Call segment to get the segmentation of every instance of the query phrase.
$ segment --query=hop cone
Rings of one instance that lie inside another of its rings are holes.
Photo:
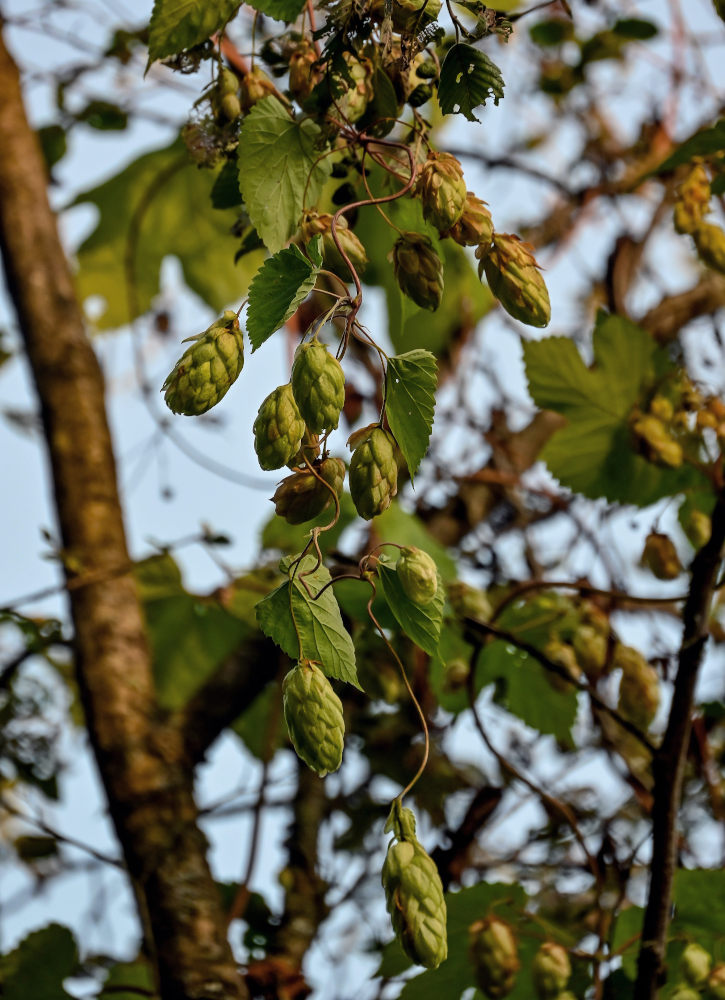
[[[459,220],[466,204],[467,192],[462,170],[459,162],[452,154],[442,153],[430,153],[428,158],[421,168],[416,190],[422,200],[424,217],[436,227],[441,233],[448,232]]]
[[[306,429],[293,395],[292,387],[289,383],[276,389],[268,395],[261,405],[253,426],[255,448],[261,468],[267,470],[277,469],[287,464],[299,450]]]
[[[289,66],[289,89],[294,97],[300,102],[305,101],[321,78],[321,73],[313,68],[318,61],[318,57],[312,44],[306,40],[302,40],[290,55]]]
[[[327,678],[317,665],[308,660],[302,660],[286,676],[283,683],[283,709],[289,736],[297,754],[313,771],[322,776],[339,768],[342,760],[344,737],[344,723],[341,702]]]
[[[639,414],[635,413],[631,424],[633,432],[644,456],[651,462],[676,468],[681,466],[684,458],[682,446],[671,436],[662,420],[653,414]]]
[[[241,113],[242,109],[240,100],[238,95],[239,81],[234,72],[225,67],[221,71],[217,84],[217,89],[212,101],[216,114],[221,118],[233,122]]]
[[[331,229],[333,215],[325,213],[321,214],[309,212],[303,216],[300,231],[303,240],[306,244],[316,235],[322,235],[322,245],[323,261],[326,267],[334,271],[346,280],[351,280],[352,276],[346,263],[334,240]],[[341,215],[336,225],[336,234],[341,247],[358,273],[362,273],[368,262],[365,248],[355,233],[349,229],[347,220]]]
[[[396,565],[398,577],[407,596],[416,604],[423,605],[430,603],[436,595],[437,589],[437,567],[430,555],[417,547],[404,547]]]
[[[463,211],[459,219],[455,224],[445,235],[450,237],[456,242],[463,246],[483,245],[488,247],[493,237],[493,226],[491,214],[484,202],[471,192],[467,192]]]
[[[174,367],[164,383],[161,391],[165,392],[165,402],[172,412],[187,415],[198,415],[207,411],[221,400],[241,372],[243,365],[243,338],[236,313],[229,310],[203,333],[188,339],[191,343]]]
[[[455,614],[462,618],[469,617],[485,622],[490,619],[492,612],[491,605],[488,598],[484,592],[461,581],[456,581],[448,585],[448,597]]]
[[[712,970],[708,978],[708,993],[712,1000],[725,1000],[725,963],[718,963]]]
[[[241,82],[240,88],[242,109],[247,113],[253,106],[266,97],[271,96],[280,96],[275,84],[263,70],[257,67],[252,67],[245,75]]]
[[[389,507],[391,500],[397,493],[397,480],[398,470],[395,455],[395,442],[390,434],[376,425],[353,452],[350,464],[349,477],[350,490],[354,504],[361,517],[368,520],[381,513]]]
[[[622,677],[620,685],[618,709],[623,716],[642,729],[647,729],[655,716],[660,703],[660,686],[657,672],[634,647],[618,644],[613,654],[612,667],[622,669]]]
[[[341,365],[322,343],[315,340],[298,346],[293,364],[291,378],[292,390],[299,410],[311,432],[318,433],[336,428],[345,399],[345,379]]]
[[[364,114],[368,105],[375,95],[372,83],[373,67],[369,59],[365,58],[359,60],[349,52],[344,52],[343,57],[347,65],[347,76],[340,75],[333,78],[333,83],[335,88],[342,93],[334,98],[334,106],[340,115],[350,123],[358,121]]]
[[[641,559],[641,565],[649,569],[656,578],[662,580],[671,580],[677,578],[683,569],[674,544],[668,535],[657,532],[652,532],[647,536]]]
[[[479,277],[485,272],[490,289],[503,307],[510,315],[528,325],[544,328],[550,321],[550,304],[548,292],[530,247],[514,235],[494,234],[493,245],[490,249],[481,244],[475,255],[479,258]]]
[[[674,226],[677,231],[684,234],[693,234],[702,221],[707,211],[711,195],[710,183],[705,168],[701,165],[696,165],[689,173],[678,189],[674,209]]]
[[[605,670],[607,663],[608,637],[592,625],[582,624],[575,634],[572,643],[577,662],[584,671],[590,681],[596,681]]]
[[[507,996],[511,991],[514,985],[519,964],[516,939],[509,925],[495,917],[491,916],[475,922],[469,929],[469,953],[476,975],[476,982],[485,995],[493,1000]]]
[[[703,262],[713,269],[725,275],[725,232],[716,224],[701,222],[692,234],[695,242],[698,254]]]
[[[319,457],[320,451],[319,439],[317,435],[311,433],[306,426],[299,449],[286,464],[291,469],[295,469],[300,467],[307,468],[306,462],[313,463]]]
[[[680,964],[683,977],[689,984],[695,987],[700,987],[704,986],[710,974],[712,959],[711,955],[698,943],[689,943],[685,949],[680,960]]]
[[[440,306],[443,293],[443,265],[429,238],[415,232],[407,232],[394,243],[392,254],[395,278],[402,292],[410,298],[420,307],[434,311]]]
[[[345,465],[341,460],[334,458],[326,458],[315,467],[316,475],[311,471],[298,471],[285,478],[277,489],[272,499],[275,504],[275,514],[285,518],[289,524],[301,524],[316,517],[332,504],[332,492],[325,483],[329,485],[337,496],[341,496],[345,472]]]
[[[556,1000],[564,989],[571,975],[571,965],[567,951],[564,947],[554,942],[547,941],[542,944],[535,956],[532,963],[532,976],[536,993],[540,1000]]]
[[[686,983],[680,983],[675,986],[674,990],[670,995],[670,1000],[700,1000],[701,995],[698,990],[695,989]]]
[[[428,968],[436,968],[447,958],[446,907],[442,884],[435,864],[415,836],[415,820],[410,810],[402,808],[396,800],[385,828],[385,832],[393,832],[395,836],[389,845],[382,871],[382,882],[386,897],[386,904],[396,934],[406,954],[416,963]]]
[[[581,676],[581,669],[578,664],[574,650],[572,646],[555,637],[549,640],[543,650],[544,655],[551,661],[560,667],[575,680]],[[545,674],[553,689],[563,693],[572,690],[572,685],[562,677],[549,670]]]

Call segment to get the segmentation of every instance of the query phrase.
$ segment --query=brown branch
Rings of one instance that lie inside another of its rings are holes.
[[[129,561],[100,368],[89,340],[46,191],[46,170],[35,135],[26,120],[17,68],[0,35],[0,240],[8,288],[16,310],[40,402],[64,553],[66,577],[98,573],[104,580],[69,591],[75,634],[75,663],[91,740],[151,951],[154,955],[162,1000],[241,1000],[247,995],[226,939],[223,910],[206,859],[206,840],[197,825],[191,771],[185,766],[179,734],[159,721],[143,615],[132,574],[107,572]]]
[[[721,308],[725,307],[725,278],[716,272],[708,271],[695,286],[683,292],[665,297],[638,321],[643,328],[649,331],[660,344],[667,344],[674,340],[682,328],[690,321],[700,316],[711,315]]]
[[[725,496],[720,495],[712,514],[712,533],[710,539],[697,553],[692,564],[691,584],[683,615],[683,632],[671,708],[664,739],[653,760],[654,785],[652,819],[652,853],[650,886],[643,924],[635,994],[638,1000],[655,1000],[664,979],[664,958],[670,915],[672,889],[677,860],[677,818],[681,801],[684,774],[690,735],[695,686],[708,634],[708,617],[725,541]]]
[[[452,881],[460,882],[461,876],[467,865],[470,852],[478,834],[500,803],[503,793],[501,788],[485,785],[475,793],[459,826],[454,831],[447,831],[450,842],[447,847],[436,847],[431,855],[436,865],[444,887],[446,891]]]

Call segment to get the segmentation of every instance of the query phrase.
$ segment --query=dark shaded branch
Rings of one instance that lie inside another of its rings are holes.
[[[471,848],[475,843],[478,834],[500,803],[503,793],[501,788],[487,785],[478,790],[471,801],[459,826],[454,831],[447,831],[450,842],[448,847],[436,847],[431,855],[438,869],[444,887],[446,891],[452,881],[459,882],[462,874],[466,867]]]
[[[664,958],[670,915],[672,889],[677,859],[677,818],[681,801],[684,774],[691,729],[691,720],[697,677],[707,639],[709,611],[725,542],[725,495],[718,498],[712,517],[712,533],[708,542],[698,552],[693,561],[690,589],[683,613],[683,633],[671,707],[665,736],[653,762],[654,786],[651,876],[643,926],[635,995],[638,1000],[655,1000],[664,977]]]
[[[40,403],[68,580],[79,574],[96,581],[68,591],[75,634],[75,665],[91,740],[148,941],[155,958],[162,1000],[242,1000],[247,994],[227,942],[223,910],[206,859],[206,840],[197,825],[191,771],[185,766],[179,734],[159,721],[143,614],[131,572],[115,572],[129,560],[105,406],[102,372],[89,340],[46,190],[46,169],[36,137],[25,116],[18,72],[0,33],[0,243],[9,293],[16,309]]]
[[[695,318],[712,314],[725,306],[725,277],[713,271],[708,271],[696,285],[686,291],[665,297],[638,321],[643,328],[649,331],[660,344],[666,344],[675,339],[682,327]]]

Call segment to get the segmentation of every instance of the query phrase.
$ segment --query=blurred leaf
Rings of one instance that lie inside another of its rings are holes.
[[[126,129],[128,122],[128,114],[116,104],[100,100],[92,100],[82,110],[75,115],[77,121],[84,123],[97,130],[104,131],[120,131]]]
[[[627,40],[646,41],[656,36],[659,31],[657,25],[650,21],[638,18],[622,18],[616,21],[612,29],[613,33]]]
[[[270,682],[245,710],[232,725],[232,730],[240,737],[251,754],[259,760],[269,760],[280,746],[286,745],[286,731],[282,721],[282,703],[281,684]]]
[[[436,540],[416,514],[407,512],[396,499],[384,513],[375,518],[375,532],[381,542],[393,542],[405,546],[415,546],[423,549],[433,557],[444,581],[455,579],[457,575],[456,563],[447,550]]]
[[[395,89],[389,76],[380,68],[376,68],[371,81],[373,96],[366,109],[365,113],[356,126],[360,129],[364,129],[366,133],[381,137],[387,135],[395,126],[396,120],[399,116],[399,104]]]
[[[538,22],[530,27],[529,33],[533,42],[541,46],[555,46],[572,39],[574,35],[573,22],[561,18],[554,18]]]
[[[62,126],[56,124],[52,124],[40,128],[36,131],[41,146],[41,150],[47,166],[49,170],[64,157],[67,151],[67,140],[66,133]]]
[[[445,592],[440,574],[438,572],[438,587],[435,597],[427,605],[419,605],[410,600],[403,588],[395,569],[382,560],[378,564],[378,577],[383,595],[394,616],[405,634],[430,655],[434,655],[437,649],[442,622],[442,612],[445,601]]]
[[[689,162],[698,156],[707,157],[725,150],[725,119],[721,119],[714,126],[699,130],[686,140],[657,167],[655,173],[664,173]]]
[[[321,597],[316,596],[331,579],[329,571],[322,565],[314,569],[317,559],[309,554],[301,560],[292,581],[287,580],[257,605],[257,617],[261,630],[278,645],[293,660],[308,659],[318,662],[326,676],[345,681],[359,688],[355,660],[355,650],[350,636],[343,624],[338,603],[331,587],[327,587]],[[295,560],[289,556],[280,562],[281,571],[286,574]]]
[[[149,963],[140,960],[133,962],[124,962],[115,964],[111,967],[98,1000],[138,1000],[143,996],[152,1000],[156,998],[153,973]]]
[[[73,973],[78,961],[78,953],[73,933],[66,927],[53,923],[30,934],[11,952],[0,959],[3,1000],[71,1000],[70,996],[63,987],[63,981]]]
[[[246,326],[253,352],[259,347],[290,318],[315,285],[318,270],[301,252],[297,246],[293,245],[278,252],[264,262],[250,285]]]
[[[412,480],[427,451],[433,424],[437,381],[435,356],[428,351],[416,349],[404,354],[388,358],[385,383],[385,410],[391,430],[404,456]]]
[[[164,0],[155,0],[150,22],[149,37],[149,51],[148,66],[157,59],[179,53],[206,40],[229,21],[239,6],[239,0]]]
[[[621,317],[599,314],[593,336],[594,365],[587,368],[574,342],[566,337],[551,337],[525,343],[523,349],[530,394],[539,407],[556,411],[568,419],[568,425],[555,433],[541,452],[541,458],[561,484],[592,499],[600,498],[645,507],[663,497],[675,495],[690,486],[706,483],[704,479],[692,466],[684,465],[677,469],[665,468],[648,461],[633,450],[628,420],[633,407],[648,387],[673,367],[666,352],[658,348],[650,334]]]
[[[93,324],[102,330],[120,327],[148,310],[160,289],[160,270],[163,259],[171,254],[181,262],[185,284],[215,311],[220,312],[231,302],[243,296],[263,257],[261,250],[249,253],[237,267],[233,260],[238,241],[230,233],[238,215],[235,211],[201,212],[197,207],[208,203],[216,175],[213,171],[198,170],[191,162],[180,139],[171,146],[145,154],[103,184],[79,195],[72,204],[95,204],[100,212],[98,225],[77,251],[78,268],[76,286],[81,302],[95,295],[105,300],[105,309]],[[131,296],[127,287],[126,257],[134,249],[134,280]]]
[[[289,23],[295,21],[305,6],[306,0],[249,0],[249,5],[254,9],[275,19]]]
[[[242,206],[242,199],[239,189],[237,168],[235,162],[227,161],[217,175],[210,193],[212,207],[220,210]]]
[[[238,150],[239,187],[251,221],[270,252],[274,253],[281,249],[296,231],[305,204],[314,204],[330,172],[329,157],[317,163],[322,150],[318,146],[322,135],[319,127],[309,119],[295,121],[276,97],[270,96],[258,102],[243,120]]]
[[[486,103],[487,99],[492,98],[496,106],[504,95],[504,82],[499,69],[484,53],[470,45],[463,43],[456,43],[449,49],[441,66],[438,90],[438,98],[443,115],[458,113],[462,114],[470,121],[479,121],[473,113],[476,108]]]

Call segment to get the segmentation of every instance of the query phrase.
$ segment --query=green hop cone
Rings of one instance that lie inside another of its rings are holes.
[[[695,509],[691,509],[681,514],[682,526],[684,531],[692,546],[696,549],[700,548],[710,539],[712,528],[711,518],[703,512]]]
[[[555,942],[547,941],[542,944],[534,957],[531,968],[532,976],[536,993],[539,1000],[555,1000],[564,989],[571,975],[571,963],[566,949]]]
[[[241,104],[243,112],[247,112],[262,99],[271,96],[280,97],[279,91],[268,75],[261,68],[253,67],[245,75],[240,83]]]
[[[462,581],[456,581],[448,584],[447,588],[449,601],[456,615],[461,618],[472,618],[485,622],[490,619],[492,612],[490,601],[484,592]]]
[[[333,238],[331,228],[333,216],[327,213],[306,212],[300,226],[301,238],[306,245],[317,234],[322,235],[322,248],[323,262],[325,266],[347,280],[352,280],[352,274]],[[358,236],[350,229],[344,216],[340,216],[336,224],[336,233],[341,250],[345,253],[358,274],[363,272],[368,262],[366,251]]]
[[[392,257],[395,278],[402,292],[422,308],[434,311],[440,306],[443,293],[443,264],[430,239],[426,236],[413,232],[407,232],[394,243]]]
[[[178,361],[164,383],[161,391],[165,393],[165,401],[171,412],[187,415],[199,415],[207,411],[220,401],[237,378],[243,368],[244,354],[243,335],[235,312],[228,310],[204,332],[186,340],[190,345]]]
[[[649,727],[656,714],[660,701],[660,685],[657,672],[636,648],[617,643],[612,659],[612,668],[623,670],[620,684],[618,708],[621,715],[637,726],[645,730]]]
[[[717,224],[700,222],[692,234],[700,259],[709,267],[725,275],[725,231]]]
[[[485,203],[471,192],[467,192],[463,211],[459,219],[449,231],[443,234],[463,246],[489,246],[493,237],[493,226],[491,214]]]
[[[261,468],[265,470],[280,469],[298,453],[306,428],[296,403],[290,383],[279,387],[267,396],[261,405],[253,426],[255,448]]]
[[[330,506],[333,501],[333,492],[339,498],[342,492],[345,473],[345,465],[341,460],[329,457],[315,465],[315,471],[298,471],[285,478],[278,487],[272,499],[275,504],[275,514],[285,518],[289,524],[300,524],[315,518]]]
[[[676,578],[684,571],[673,542],[668,535],[657,532],[651,532],[646,539],[640,562],[642,566],[648,569],[658,580],[671,580]]]
[[[717,963],[713,968],[708,978],[707,987],[708,993],[706,994],[714,1000],[725,1000],[725,963]]]
[[[678,189],[674,209],[674,225],[677,232],[684,234],[691,234],[695,231],[707,212],[711,195],[711,190],[708,176],[703,166],[698,163],[688,174]]]
[[[543,648],[543,652],[546,657],[564,670],[575,680],[579,679],[582,672],[577,660],[573,647],[556,637],[552,637]],[[548,669],[545,676],[554,690],[564,693],[572,690],[572,684],[562,677]]]
[[[514,235],[494,234],[491,248],[482,243],[476,252],[479,263],[479,278],[485,273],[491,291],[508,313],[525,324],[537,327],[546,327],[550,320],[550,303],[548,291],[530,246]]]
[[[305,101],[322,77],[320,70],[315,68],[318,58],[313,45],[308,40],[302,40],[291,53],[289,59],[289,90],[298,102]]]
[[[342,760],[344,737],[344,722],[341,702],[321,669],[310,660],[302,660],[286,676],[283,683],[283,711],[290,739],[298,756],[315,772],[321,777],[338,769]]]
[[[607,664],[608,636],[600,631],[593,625],[583,624],[577,630],[573,638],[572,644],[578,665],[583,669],[588,679],[594,683],[604,672]]]
[[[242,109],[240,100],[238,95],[239,81],[235,73],[225,66],[220,73],[212,100],[213,108],[217,117],[223,120],[234,121],[241,113]]]
[[[373,73],[373,65],[368,58],[358,59],[349,52],[343,52],[343,58],[347,65],[347,75],[340,74],[333,77],[333,107],[348,123],[354,123],[362,117],[374,96],[374,91],[372,83]]]
[[[398,577],[406,594],[415,604],[422,605],[430,603],[436,595],[437,589],[437,568],[435,562],[429,554],[416,547],[406,547],[402,550],[396,566]]]
[[[431,152],[420,170],[415,192],[421,197],[424,217],[442,233],[448,232],[460,219],[466,203],[467,191],[461,166],[458,160],[452,154]]]
[[[376,424],[355,448],[350,462],[349,479],[350,490],[354,504],[360,516],[368,521],[388,508],[392,498],[397,494],[397,483],[398,469],[395,457],[395,442],[391,435]]]
[[[485,995],[493,1000],[498,1000],[508,995],[513,988],[518,970],[520,965],[516,940],[512,930],[508,924],[493,915],[474,922],[469,929],[469,956],[474,967],[476,983]]]
[[[294,397],[307,426],[312,433],[319,433],[337,428],[340,414],[345,401],[345,379],[341,365],[325,346],[316,340],[301,344],[297,349],[292,368],[291,381]]]
[[[692,987],[700,987],[704,986],[710,974],[712,959],[711,955],[698,943],[689,943],[685,949],[680,960],[680,966],[683,977]]]
[[[412,811],[401,807],[400,802],[395,800],[384,832],[394,832],[394,838],[389,844],[382,871],[382,882],[386,898],[386,903],[396,935],[403,949],[412,961],[427,968],[436,968],[447,958],[446,906],[442,884],[435,864],[417,839],[415,832],[415,820]]]

